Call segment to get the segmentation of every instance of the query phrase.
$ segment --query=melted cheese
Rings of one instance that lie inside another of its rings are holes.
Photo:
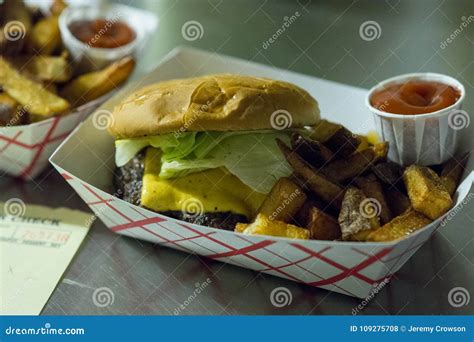
[[[202,212],[221,212],[230,211],[234,213],[244,215],[249,219],[253,218],[264,199],[266,195],[254,191],[225,169],[221,168],[214,169],[193,173],[180,178],[164,179],[159,177],[160,169],[160,150],[149,147],[146,153],[141,202],[143,206],[158,212],[167,211],[188,211],[187,206],[195,202]]]

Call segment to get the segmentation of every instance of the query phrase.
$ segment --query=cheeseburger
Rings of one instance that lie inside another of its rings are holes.
[[[224,74],[161,82],[147,86],[134,93],[115,108],[109,132],[115,138],[116,152],[116,168],[114,178],[117,193],[124,200],[173,218],[207,226],[232,230],[237,222],[248,222],[252,220],[262,202],[278,179],[289,175],[293,172],[276,144],[277,137],[288,144],[292,133],[303,131],[305,126],[315,125],[320,119],[318,104],[306,91],[290,83],[262,78]]]

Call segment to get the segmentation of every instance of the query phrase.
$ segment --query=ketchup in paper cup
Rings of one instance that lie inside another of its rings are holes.
[[[120,4],[101,4],[93,6],[72,6],[65,9],[59,17],[59,25],[63,42],[73,58],[78,64],[78,68],[84,72],[98,70],[115,61],[127,56],[137,56],[145,46],[151,34],[157,29],[158,19],[154,14],[147,11]],[[110,44],[99,44],[102,42],[109,42]]]
[[[382,82],[370,89],[366,98],[366,105],[374,116],[376,129],[382,141],[388,141],[390,145],[388,159],[403,165],[415,164],[424,165],[440,164],[454,156],[457,150],[460,130],[468,126],[470,118],[467,113],[461,109],[465,94],[464,86],[457,80],[449,76],[433,73],[413,73],[393,77]]]

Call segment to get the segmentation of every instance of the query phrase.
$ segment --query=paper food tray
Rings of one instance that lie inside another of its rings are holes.
[[[128,203],[113,196],[112,175],[114,168],[114,141],[105,130],[97,130],[90,117],[68,137],[50,159],[54,166],[108,228],[117,233],[148,241],[247,268],[349,295],[362,298],[366,297],[376,285],[397,271],[435,231],[442,224],[440,219],[402,240],[386,243],[367,243],[302,240],[295,240],[264,236],[250,236],[192,224],[170,218]],[[269,77],[295,83],[310,92],[319,101],[323,117],[343,124],[355,132],[363,133],[373,129],[372,117],[364,106],[365,90],[223,56],[192,49],[179,48],[174,50],[151,72],[141,80],[130,84],[100,108],[108,111],[127,94],[146,84],[167,79],[195,76],[212,73],[227,72]],[[466,174],[456,196],[458,206],[469,193],[474,175]],[[472,169],[473,161],[470,157],[468,170]]]

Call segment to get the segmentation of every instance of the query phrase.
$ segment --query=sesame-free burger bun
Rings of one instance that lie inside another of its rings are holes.
[[[193,78],[172,80],[156,83],[140,89],[128,97],[114,109],[109,132],[116,138],[127,138],[187,131],[231,131],[269,129],[282,129],[315,125],[320,119],[320,113],[317,101],[304,90],[290,83],[263,78],[229,74],[220,74]]]

